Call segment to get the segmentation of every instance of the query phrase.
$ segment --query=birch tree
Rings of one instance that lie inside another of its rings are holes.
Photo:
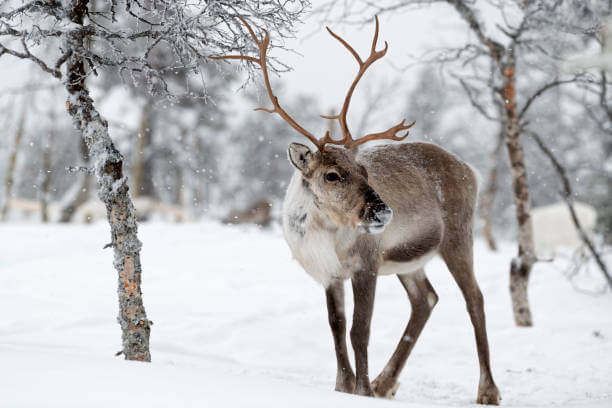
[[[17,158],[19,154],[21,142],[23,138],[25,130],[25,125],[27,108],[25,102],[24,102],[20,116],[17,125],[13,142],[9,154],[7,162],[7,166],[4,183],[4,194],[5,200],[0,211],[0,221],[7,221],[9,206],[14,188],[16,167],[17,167]]]
[[[111,242],[106,246],[114,248],[114,268],[118,274],[119,315],[118,320],[122,330],[123,354],[130,360],[150,361],[149,339],[151,324],[147,317],[141,295],[141,243],[138,237],[134,207],[130,198],[127,179],[123,171],[123,158],[110,137],[107,121],[100,115],[91,96],[87,81],[88,77],[104,70],[115,70],[127,83],[146,87],[150,93],[173,97],[173,92],[165,78],[178,71],[200,75],[199,66],[209,55],[249,52],[250,42],[237,17],[246,17],[255,24],[272,31],[272,38],[283,38],[290,35],[294,24],[308,5],[307,0],[279,1],[264,1],[248,0],[228,2],[196,0],[107,0],[29,0],[24,2],[4,0],[0,3],[0,57],[12,57],[33,63],[46,73],[62,82],[67,93],[66,108],[87,147],[92,167],[87,170],[95,175],[98,196],[105,205],[111,230]],[[165,61],[153,63],[150,57],[158,48],[170,49],[172,57]],[[187,91],[189,96],[207,98],[205,78],[200,89]]]
[[[448,2],[468,25],[479,43],[476,50],[477,55],[481,53],[492,60],[498,73],[492,84],[502,105],[501,122],[503,126],[504,137],[510,166],[516,213],[518,248],[517,256],[512,260],[510,268],[510,290],[515,321],[518,326],[529,326],[533,324],[527,293],[528,282],[532,267],[537,260],[535,249],[531,216],[527,165],[524,158],[521,136],[523,125],[522,120],[532,103],[544,92],[564,82],[558,79],[549,82],[529,95],[520,106],[517,94],[517,58],[521,58],[521,48],[529,48],[534,46],[533,39],[529,37],[530,32],[534,31],[543,23],[546,13],[554,13],[554,8],[560,3],[547,5],[542,2],[530,1],[523,1],[516,5],[522,12],[522,17],[517,26],[498,27],[509,40],[505,45],[485,33],[484,24],[479,18],[469,2],[457,0],[448,0]]]

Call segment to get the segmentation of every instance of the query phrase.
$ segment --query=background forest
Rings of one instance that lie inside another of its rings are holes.
[[[196,220],[205,215],[220,219],[226,217],[231,209],[245,209],[262,200],[270,203],[276,215],[293,168],[286,163],[287,142],[299,139],[283,120],[250,110],[265,101],[257,74],[242,88],[248,78],[231,64],[202,62],[199,82],[192,87],[205,86],[205,93],[168,99],[166,95],[151,96],[144,88],[134,86],[114,70],[103,70],[87,79],[99,109],[109,123],[109,132],[123,155],[133,197],[145,197],[170,212],[170,219]],[[450,48],[453,37],[472,37],[446,5],[432,4],[423,9],[383,13],[383,34],[390,44],[392,52],[358,90],[350,117],[355,134],[382,127],[402,116],[417,121],[408,140],[422,140],[439,144],[478,168],[486,188],[492,168],[497,168],[496,193],[491,209],[495,233],[512,238],[513,213],[510,175],[504,152],[499,148],[500,116],[489,85],[491,63],[480,57],[473,44]],[[517,59],[517,93],[522,103],[552,82],[576,80],[548,88],[534,99],[522,121],[547,144],[567,170],[577,200],[591,204],[597,209],[600,231],[609,231],[612,220],[609,199],[612,184],[609,169],[611,146],[609,91],[605,71],[569,69],[562,60],[589,53],[596,54],[603,46],[599,25],[609,10],[605,1],[566,2],[546,21],[536,21],[527,31]],[[71,222],[81,205],[97,200],[90,176],[67,172],[67,167],[88,166],[87,154],[65,110],[65,95],[59,82],[40,71],[39,67],[5,56],[2,60],[3,81],[0,98],[3,125],[0,131],[0,178],[5,186],[0,193],[3,218],[21,218],[25,210],[32,221]],[[275,57],[295,70],[272,79],[288,112],[294,112],[307,128],[324,129],[327,124],[318,116],[338,107],[354,68],[341,48],[324,34],[323,24],[333,22],[345,32],[360,32],[363,39],[369,35],[368,11],[341,10],[340,4],[322,4],[317,13],[304,14],[307,23],[295,26],[299,31],[282,46],[299,52],[311,51],[302,57],[281,51]],[[560,184],[553,167],[530,136],[523,138],[530,183],[533,208],[559,201]],[[402,39],[401,21],[412,12],[433,20],[437,37],[447,38],[441,46],[419,38]],[[514,17],[512,7],[484,1],[487,28],[505,42],[503,27],[496,29],[496,19]],[[168,73],[168,79],[179,87],[188,86],[179,73]],[[328,79],[310,82],[311,72],[318,74],[327,65]],[[328,48],[310,51],[310,41],[326,41]],[[76,222],[88,221],[87,217],[104,218],[104,210],[90,215],[91,209]],[[307,85],[281,86],[287,81],[303,82]]]

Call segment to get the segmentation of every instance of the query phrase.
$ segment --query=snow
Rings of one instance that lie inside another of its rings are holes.
[[[478,380],[478,367],[473,332],[459,291],[440,260],[434,259],[426,269],[440,299],[400,379],[401,385],[394,401],[372,399],[333,392],[336,361],[326,317],[324,291],[293,261],[278,229],[263,231],[253,228],[221,226],[211,222],[192,224],[144,224],[139,228],[143,247],[143,294],[149,318],[154,322],[151,338],[152,364],[129,362],[112,355],[121,348],[120,328],[117,323],[116,274],[112,267],[112,250],[101,250],[110,239],[108,227],[102,222],[87,226],[4,224],[0,230],[0,362],[0,407],[287,407],[387,407],[474,406]],[[612,295],[592,296],[577,291],[552,264],[537,264],[529,290],[536,327],[526,329],[514,327],[507,287],[509,262],[516,248],[503,243],[498,254],[489,253],[481,242],[476,243],[476,271],[485,299],[494,376],[503,397],[502,406],[612,407]],[[370,347],[371,378],[380,371],[400,337],[409,316],[409,303],[397,279],[385,276],[379,280]]]
[[[575,226],[569,209],[566,203],[562,201],[534,208],[531,212],[533,223],[535,249],[538,256],[542,259],[554,257],[557,248],[565,248],[569,250],[575,250],[581,247],[582,241]],[[588,234],[592,234],[595,229],[597,221],[597,209],[588,204],[580,202],[574,202],[573,204],[576,215],[582,227]]]

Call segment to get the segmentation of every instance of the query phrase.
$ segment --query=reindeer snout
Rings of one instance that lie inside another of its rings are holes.
[[[392,220],[393,213],[392,209],[385,204],[380,198],[377,193],[372,190],[367,192],[365,199],[365,204],[362,213],[362,220],[361,227],[368,233],[379,233],[383,231],[388,223]]]
[[[386,226],[391,220],[393,215],[393,213],[392,209],[385,205],[385,207],[374,214],[374,219],[379,222]]]

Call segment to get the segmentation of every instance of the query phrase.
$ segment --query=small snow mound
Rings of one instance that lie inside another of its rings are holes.
[[[534,236],[536,251],[539,257],[544,258],[552,256],[558,248],[577,249],[582,243],[574,225],[567,205],[563,201],[550,205],[538,207],[532,210],[532,215],[534,230]],[[587,233],[592,233],[596,224],[597,214],[595,209],[591,206],[587,204],[576,202],[574,206],[577,216],[582,226]]]

